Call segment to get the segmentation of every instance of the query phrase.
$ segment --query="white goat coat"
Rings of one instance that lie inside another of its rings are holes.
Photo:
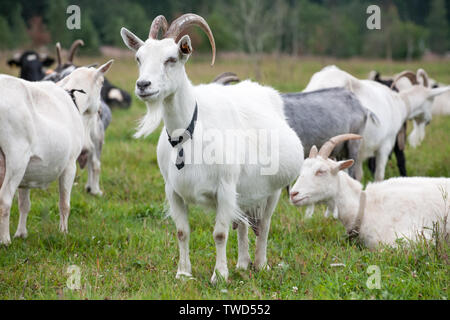
[[[334,66],[330,66],[315,74],[311,79],[304,92],[312,91],[324,88],[337,87],[344,87],[355,93],[362,105],[374,113],[381,122],[375,124],[372,120],[368,120],[361,145],[360,152],[361,162],[370,157],[375,156],[378,150],[384,149],[384,153],[389,154],[394,146],[397,135],[407,116],[406,110],[397,106],[405,104],[397,94],[392,94],[392,90],[381,84],[371,80],[360,80],[341,70]]]
[[[366,206],[360,230],[360,237],[369,248],[373,248],[380,244],[396,245],[396,240],[400,238],[416,241],[423,235],[426,240],[432,239],[433,223],[438,223],[443,231],[448,234],[450,230],[450,223],[443,227],[444,216],[449,214],[450,208],[449,200],[444,201],[444,194],[450,192],[450,178],[426,178],[416,177],[414,178],[393,178],[382,182],[369,184],[366,189]]]
[[[274,130],[278,136],[279,150],[275,150],[279,156],[279,171],[273,175],[261,175],[261,166],[257,164],[215,164],[209,165],[199,164],[187,165],[179,171],[176,167],[170,157],[174,149],[169,143],[165,127],[160,137],[157,148],[158,163],[166,183],[188,203],[200,205],[210,208],[216,208],[216,196],[218,187],[224,183],[236,184],[236,195],[229,194],[230,197],[237,197],[237,203],[240,211],[247,212],[259,206],[265,206],[264,201],[278,190],[287,186],[295,179],[299,172],[303,161],[303,150],[301,142],[293,130],[288,125],[282,112],[283,104],[277,91],[250,81],[244,81],[236,85],[230,86],[224,86],[217,84],[206,84],[193,87],[194,93],[198,106],[198,119],[193,138],[182,145],[186,155],[197,152],[195,142],[203,137],[204,130],[215,129],[223,133],[227,130],[240,130],[257,129]],[[216,151],[225,155],[230,151],[220,147],[224,144],[212,142]],[[237,212],[233,219],[239,218],[241,213]],[[208,144],[204,143],[201,147],[204,151]],[[203,139],[208,138],[207,133]]]
[[[24,176],[19,187],[28,188],[45,188],[50,183],[57,179],[68,165],[70,161],[75,161],[83,148],[85,131],[81,117],[70,97],[65,90],[50,82],[29,82],[13,77],[2,75],[0,79],[0,94],[3,98],[0,102],[0,147],[3,151],[7,162],[10,155],[20,150],[24,156],[30,158]]]

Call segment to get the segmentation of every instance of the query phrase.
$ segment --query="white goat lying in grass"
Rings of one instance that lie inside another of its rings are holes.
[[[158,163],[165,182],[165,191],[170,207],[169,212],[176,225],[180,254],[177,276],[191,276],[191,265],[189,257],[189,239],[188,204],[195,204],[216,210],[216,222],[213,234],[216,245],[216,265],[211,281],[215,283],[218,274],[227,279],[228,273],[226,254],[226,245],[231,222],[238,222],[238,235],[239,253],[237,267],[246,269],[249,264],[247,219],[256,221],[255,225],[257,236],[256,244],[255,265],[259,270],[267,265],[266,248],[271,216],[276,206],[282,189],[291,183],[298,174],[304,156],[300,140],[284,119],[283,103],[279,94],[273,89],[248,81],[231,86],[212,84],[193,86],[189,80],[184,67],[193,50],[189,36],[185,35],[177,42],[178,37],[191,25],[198,25],[207,33],[213,49],[213,63],[215,55],[215,46],[212,32],[204,19],[194,14],[186,14],[175,20],[169,27],[165,18],[161,15],[153,21],[148,39],[144,42],[123,27],[121,33],[126,46],[135,51],[140,75],[136,85],[136,95],[146,102],[148,111],[136,136],[149,135],[163,119],[165,126],[160,136],[157,149]],[[275,172],[264,174],[265,165],[261,163],[251,163],[248,158],[263,153],[259,138],[249,138],[246,134],[249,130],[255,133],[261,130],[267,133],[274,132],[280,138],[276,141],[270,140],[271,146],[277,146],[271,155],[277,157],[279,167]],[[224,163],[209,163],[208,159],[193,163],[184,163],[183,158],[190,159],[189,155],[202,157],[213,148],[215,155],[223,155],[222,159],[240,159],[244,154],[244,162],[233,161]],[[224,145],[223,135],[227,130],[237,134],[237,143],[249,143],[249,149],[256,151],[245,156],[246,150],[237,151],[229,145]],[[158,40],[158,34],[162,27],[164,39]],[[178,156],[176,163],[171,159],[175,152]]]
[[[374,248],[381,244],[385,244],[395,246],[397,239],[419,240],[422,236],[429,240],[432,236],[433,224],[440,223],[440,229],[448,234],[450,225],[447,221],[447,216],[450,210],[450,204],[447,199],[450,188],[450,178],[424,178],[420,177],[402,178],[393,178],[382,182],[372,183],[363,191],[361,183],[353,179],[343,170],[353,165],[354,160],[348,160],[337,162],[328,158],[333,149],[337,144],[350,139],[360,139],[359,135],[347,134],[334,137],[323,145],[319,152],[315,146],[311,150],[308,158],[304,161],[299,178],[291,190],[291,202],[297,206],[308,205],[320,202],[333,201],[338,207],[338,218],[344,225],[349,234],[358,233],[367,247]]]
[[[76,160],[83,149],[92,149],[93,145],[90,139],[90,131],[95,124],[94,118],[97,114],[100,102],[100,92],[103,82],[103,76],[111,66],[112,60],[98,69],[90,68],[79,68],[59,83],[45,82],[31,82],[5,75],[0,75],[0,94],[2,98],[0,102],[0,244],[10,244],[9,222],[10,210],[15,192],[19,188],[19,203],[20,219],[15,237],[27,237],[26,221],[30,206],[30,188],[45,188],[52,182],[59,178],[60,198],[60,231],[66,233],[68,229],[68,219],[70,208],[70,195],[76,172]]]

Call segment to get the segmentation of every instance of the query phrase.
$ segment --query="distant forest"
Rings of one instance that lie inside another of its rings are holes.
[[[153,18],[162,13],[170,21],[181,14],[190,12],[202,15],[208,22],[214,34],[219,51],[235,51],[253,54],[264,53],[283,53],[295,55],[317,55],[341,57],[361,56],[394,59],[419,59],[427,50],[440,55],[450,51],[450,0],[348,0],[201,0],[59,0],[0,0],[0,49],[39,48],[43,46],[52,46],[58,41],[67,48],[74,39],[82,38],[86,45],[82,52],[95,55],[103,45],[124,47],[119,32],[121,27],[125,26],[144,39]],[[381,6],[382,30],[368,30],[366,26],[366,9],[371,3]],[[66,9],[71,3],[81,7],[81,30],[68,30],[66,26]],[[194,28],[191,34],[197,50],[209,50],[207,38]]]

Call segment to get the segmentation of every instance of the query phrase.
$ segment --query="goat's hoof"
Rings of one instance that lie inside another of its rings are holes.
[[[9,246],[11,244],[11,240],[9,236],[8,236],[6,237],[5,237],[1,239],[0,240],[0,246]]]
[[[92,195],[97,196],[102,196],[103,194],[103,192],[99,189],[94,189],[89,186],[86,186],[85,188],[86,192]]]
[[[213,274],[211,278],[211,283],[214,284],[218,283],[219,282],[226,282],[228,279],[228,270],[223,270],[225,271],[220,272],[216,269]]]
[[[248,259],[246,259],[238,260],[237,264],[236,265],[236,269],[241,270],[247,270],[249,266],[250,264],[251,266],[251,261],[249,257]]]
[[[258,271],[269,271],[270,269],[269,264],[268,266],[267,262],[263,262],[265,263],[256,263],[255,265],[255,269]]]
[[[24,239],[28,237],[27,231],[20,231],[18,229],[14,236],[14,238],[20,238]]]
[[[191,279],[192,278],[193,278],[191,273],[187,272],[178,271],[176,275],[176,279],[187,278]]]

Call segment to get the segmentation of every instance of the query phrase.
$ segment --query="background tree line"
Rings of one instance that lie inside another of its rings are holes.
[[[124,25],[141,37],[146,37],[152,18],[161,13],[170,21],[185,12],[194,12],[205,17],[212,28],[219,51],[241,51],[253,54],[264,53],[284,53],[296,55],[322,55],[340,57],[360,56],[399,59],[420,58],[427,49],[442,55],[450,50],[450,0],[366,0],[218,0],[214,1],[202,0],[94,0],[1,0],[0,5],[0,49],[36,48],[60,41],[65,48],[75,39],[80,38],[85,41],[84,53],[95,54],[101,45],[124,47],[118,30]],[[382,30],[367,30],[366,25],[366,8],[371,4],[380,5],[382,12]],[[82,8],[81,30],[67,30],[66,25],[68,4],[77,4]],[[194,44],[198,50],[209,50],[207,39],[202,33],[192,30]]]

